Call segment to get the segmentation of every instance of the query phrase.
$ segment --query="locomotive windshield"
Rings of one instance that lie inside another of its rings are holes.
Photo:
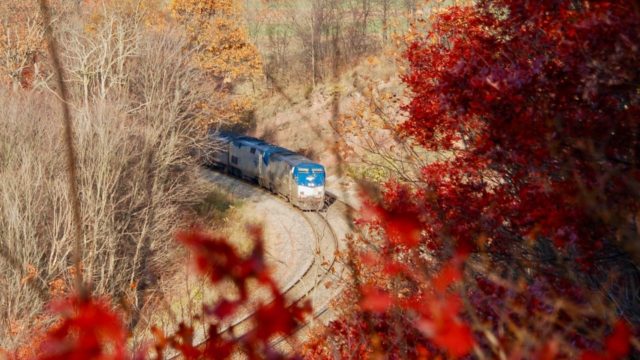
[[[313,187],[317,187],[324,186],[325,180],[325,173],[324,169],[322,165],[316,164],[300,164],[294,168],[293,174],[296,181],[298,185],[302,186]]]

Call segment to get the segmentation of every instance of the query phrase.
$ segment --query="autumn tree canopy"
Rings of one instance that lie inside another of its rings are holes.
[[[640,184],[639,158],[640,142],[640,10],[636,2],[482,0],[466,6],[452,6],[434,15],[405,53],[410,67],[404,78],[413,98],[406,107],[409,117],[396,131],[407,139],[447,156],[422,168],[422,178],[414,184],[389,183],[376,206],[373,202],[363,220],[369,230],[355,265],[362,287],[357,293],[361,304],[332,325],[330,333],[309,350],[314,356],[357,351],[380,353],[399,358],[446,353],[454,357],[470,354],[491,358],[511,355],[524,358],[622,358],[630,352],[630,330],[640,319],[638,299],[633,290],[638,288]]]
[[[243,96],[233,95],[233,89],[235,85],[244,81],[256,79],[261,73],[262,65],[258,51],[249,41],[245,28],[239,3],[233,0],[217,0],[213,1],[191,0],[173,0],[170,5],[173,13],[180,23],[184,25],[189,38],[195,61],[212,77],[212,83],[219,91],[220,98],[213,111],[217,116],[216,121],[223,121],[229,123],[241,123],[252,107],[250,100]],[[214,122],[214,119],[201,119],[200,124],[205,128]]]
[[[256,48],[249,41],[243,23],[240,5],[235,0],[217,0],[213,1],[191,0],[173,0],[171,8],[178,19],[185,25],[193,46],[197,53],[196,57],[200,66],[210,72],[213,77],[224,84],[229,84],[235,81],[254,78],[261,73],[261,60]]]

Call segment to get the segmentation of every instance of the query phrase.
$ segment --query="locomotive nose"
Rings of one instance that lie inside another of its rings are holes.
[[[314,187],[315,186],[315,182],[314,181],[316,177],[314,175],[310,175],[306,177],[307,182],[310,187]]]

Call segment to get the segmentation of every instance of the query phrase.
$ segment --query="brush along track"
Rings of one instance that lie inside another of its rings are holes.
[[[313,233],[313,238],[309,246],[313,256],[310,264],[302,264],[306,267],[298,279],[280,289],[287,299],[290,305],[300,301],[310,301],[314,310],[313,314],[308,317],[307,323],[301,325],[297,330],[301,330],[327,312],[330,302],[340,291],[342,287],[342,277],[345,271],[345,266],[336,259],[339,248],[339,237],[328,218],[336,218],[340,214],[333,214],[339,206],[335,207],[336,197],[327,193],[325,199],[325,208],[320,212],[307,212],[296,209],[296,211],[307,224]],[[258,294],[252,298],[251,304],[238,312],[235,317],[228,322],[222,323],[220,333],[230,333],[237,338],[246,334],[254,327],[252,316],[254,307],[259,303],[267,303],[271,300],[269,295],[263,292]],[[273,346],[277,347],[285,351],[295,350],[282,338],[277,338],[272,342]],[[206,340],[204,331],[198,331],[194,338],[195,342],[200,346],[204,346]],[[278,196],[272,196],[287,206],[291,206],[287,201]],[[255,186],[254,189],[266,194],[270,193],[264,189]],[[204,175],[212,181],[213,173],[209,172]],[[231,178],[236,182],[246,182],[236,178]],[[228,176],[218,173],[220,175],[228,178]]]

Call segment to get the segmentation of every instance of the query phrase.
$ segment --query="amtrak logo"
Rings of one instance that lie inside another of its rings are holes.
[[[307,180],[310,187],[314,187],[315,186],[314,181],[315,180],[315,176],[309,175],[311,176],[307,176],[306,179]]]

